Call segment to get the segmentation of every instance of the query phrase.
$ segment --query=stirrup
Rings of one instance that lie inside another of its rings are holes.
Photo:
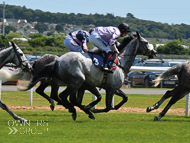
[[[114,72],[110,69],[106,67],[102,67],[102,70],[105,71],[110,72],[108,73],[112,73]]]

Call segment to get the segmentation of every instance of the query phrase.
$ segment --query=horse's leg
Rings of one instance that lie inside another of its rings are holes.
[[[99,102],[101,101],[102,97],[98,90],[97,89],[97,88],[89,84],[85,84],[87,83],[83,84],[82,89],[83,87],[84,91],[85,89],[89,91],[94,95],[98,98],[97,99],[86,106],[84,106],[84,108],[89,110],[90,109],[94,106]],[[79,95],[81,91],[82,92],[80,89],[82,88],[79,89],[78,93]]]
[[[175,87],[172,91],[168,90],[157,103],[155,103],[152,107],[148,106],[150,107],[147,107],[146,112],[149,112],[153,110],[158,109],[161,104],[167,99],[171,97],[177,93],[178,93],[179,89],[178,85],[177,87]]]
[[[107,112],[111,110],[112,106],[112,101],[114,94],[115,90],[113,89],[108,89],[110,90],[106,90],[106,108],[104,109],[93,109],[92,112],[94,113],[98,113]]]
[[[117,95],[123,98],[123,99],[120,103],[113,107],[115,108],[112,109],[117,110],[122,106],[122,105],[128,101],[128,96],[120,89],[118,90],[116,90],[115,93]]]
[[[173,96],[169,102],[163,110],[159,115],[159,116],[154,118],[155,121],[157,121],[161,119],[166,113],[172,105],[176,103],[176,102],[182,98],[188,93],[190,93],[186,90],[180,89],[182,90],[176,93],[175,92],[175,96],[174,94]]]
[[[51,105],[50,106],[51,110],[53,111],[55,106],[54,101],[54,100],[44,93],[45,88],[49,85],[49,83],[41,81],[41,82],[40,86],[36,89],[36,93],[40,94],[42,96],[48,100]]]
[[[78,103],[82,105],[82,102],[85,91],[84,89],[79,89],[77,93],[77,97]]]
[[[4,104],[0,99],[0,107],[4,110],[5,110],[16,120],[20,120],[21,124],[22,122],[26,122],[27,120],[23,118],[20,117],[11,111],[6,105],[7,104]]]
[[[77,91],[77,89],[75,87],[71,86],[68,85],[66,89],[62,92],[59,94],[59,99],[60,97],[63,102],[64,102],[65,106],[69,109],[69,111],[73,113],[72,116],[73,120],[76,120],[77,115],[76,114],[76,110],[73,105],[73,104],[70,103],[67,99],[67,98],[70,94],[71,97],[73,93]]]
[[[88,110],[90,109],[83,108],[85,107],[81,105],[78,101],[76,97],[76,93],[74,93],[70,95],[70,100],[72,104],[77,106],[87,114],[90,116],[87,116],[91,119],[95,119],[94,115]],[[77,91],[80,92],[82,90],[78,91],[80,90]],[[84,93],[84,92],[83,91],[83,93]],[[79,93],[79,94],[80,94],[81,93]]]
[[[68,108],[67,104],[64,103],[58,96],[59,85],[57,81],[58,80],[52,80],[51,83],[51,91],[50,98],[51,98],[58,102],[58,105],[61,105],[67,109],[69,109],[69,106]]]

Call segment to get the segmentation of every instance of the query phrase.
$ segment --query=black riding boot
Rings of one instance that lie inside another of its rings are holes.
[[[104,61],[104,66],[102,68],[103,71],[107,71],[111,73],[113,73],[113,71],[112,70],[108,68],[109,58],[107,55]]]

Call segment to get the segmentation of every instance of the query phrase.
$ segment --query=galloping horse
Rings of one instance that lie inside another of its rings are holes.
[[[25,56],[21,50],[17,45],[12,42],[12,46],[9,47],[1,50],[0,53],[0,70],[5,64],[10,63],[14,63],[16,66],[21,67],[22,70],[28,72],[26,71],[31,71],[31,67],[28,61]],[[0,100],[0,106],[2,109],[7,111],[14,119],[19,120],[22,122],[26,121],[26,119],[20,117],[14,113]]]
[[[123,56],[128,57],[127,60],[131,62],[124,66],[127,66],[127,69],[126,69],[120,65],[119,64],[120,70],[116,70],[116,72],[119,72],[119,77],[124,79],[120,79],[119,83],[121,88],[122,83],[124,80],[125,75],[128,71],[132,64],[136,55],[139,54],[145,54],[151,57],[152,56],[155,54],[153,47],[151,47],[145,39],[144,39],[137,33],[138,36],[137,36],[129,46],[130,47],[126,46],[128,42],[127,43],[125,39],[123,43],[125,43],[124,48]],[[114,109],[117,109],[123,105],[127,100],[127,96],[120,90],[116,88],[117,89],[113,90],[113,94],[114,94],[115,93],[123,98],[122,102],[121,102],[117,105],[116,105]],[[75,92],[78,90],[82,94],[84,94],[84,90],[88,88],[91,90],[93,88],[95,88],[95,86],[90,85],[88,82],[84,81],[83,80]],[[56,71],[54,68],[52,73],[51,70],[55,65],[53,63],[53,67],[51,66],[47,66],[41,74],[44,76],[42,73],[46,74],[47,76],[52,75],[53,75],[53,78],[51,76],[50,78],[55,79],[57,78]],[[40,76],[35,79],[32,80],[28,87],[24,88],[21,88],[21,90],[27,90],[34,86],[39,80],[40,78]],[[65,107],[71,109],[69,110],[73,113],[72,116],[75,121],[76,115],[76,111],[72,109],[75,108],[71,105],[74,108],[72,108],[71,108],[67,100],[66,102],[63,100]],[[87,107],[86,105],[84,110],[84,108],[80,106],[80,108],[86,112],[86,113],[93,117],[90,118],[94,118],[93,115],[90,113],[89,112],[87,113],[86,109],[88,109],[88,110],[98,102],[91,102]],[[96,71],[102,73],[103,72],[98,69],[92,64],[92,60],[90,58],[87,54],[82,54],[82,57],[87,57],[87,60],[89,62],[91,62],[91,64],[90,66],[96,70]],[[109,104],[111,105],[110,100],[112,100],[113,95],[111,96],[112,97],[107,96],[107,101],[106,103],[107,109],[104,110],[110,109]],[[72,55],[72,54],[81,55],[81,53],[72,53],[65,54],[66,57]],[[56,85],[56,81],[51,80],[54,82],[53,87],[54,85],[57,89],[58,91],[58,86]],[[92,112],[105,112],[103,111],[96,110]],[[123,58],[121,56],[120,63],[122,63]],[[63,80],[64,83],[68,83],[67,80]],[[74,92],[71,93],[66,96],[70,95],[73,96],[73,94]],[[97,92],[95,95],[97,94],[100,95],[98,91],[94,90]],[[71,64],[71,68],[77,68],[75,66],[73,67]],[[100,85],[99,84],[99,88],[101,84],[101,81],[99,81]],[[68,76],[66,79],[71,77]],[[67,74],[69,72],[66,72],[66,76]],[[118,76],[116,73],[116,77]],[[122,49],[122,47],[119,48]],[[74,72],[73,76],[75,74]],[[85,60],[86,60],[86,59],[82,59]],[[50,69],[50,72],[47,71],[49,71]],[[95,73],[98,74],[100,73]],[[52,94],[53,90],[51,93]],[[82,87],[82,91],[81,89]]]
[[[172,67],[167,70],[157,77],[153,82],[155,82],[154,87],[158,86],[161,81],[166,78],[173,75],[177,75],[178,77],[178,84],[174,89],[170,91],[170,90],[167,91],[160,100],[151,107],[147,107],[147,110],[145,111],[149,112],[155,109],[158,109],[161,104],[167,99],[171,97],[172,97],[168,104],[166,106],[163,110],[159,115],[159,116],[154,118],[155,121],[157,121],[161,119],[166,113],[172,105],[176,103],[177,101],[181,99],[187,94],[190,92],[190,62],[186,62],[179,64]]]
[[[52,62],[54,62],[58,57],[58,56],[50,54],[45,54],[45,55],[36,60],[32,63],[32,68],[33,70],[31,79],[30,77],[30,82],[28,86],[26,87],[24,87],[20,85],[17,86],[17,89],[23,91],[29,90],[31,88],[39,81],[41,81],[41,82],[40,86],[36,89],[36,92],[45,98],[51,103],[50,107],[52,110],[53,111],[55,106],[54,101],[55,100],[60,104],[64,105],[60,102],[62,102],[58,97],[58,90],[59,86],[58,81],[60,81],[50,73],[49,74],[47,69],[44,74],[40,73],[44,66],[46,66]],[[82,100],[84,93],[85,90],[89,90],[92,93],[97,97],[97,100],[86,106],[88,107],[92,107],[98,103],[101,99],[101,95],[100,94],[96,88],[88,84],[83,84],[83,85],[78,91],[78,103],[75,98],[70,98],[70,101],[74,104],[78,106],[79,105],[80,106],[82,102]],[[116,110],[120,108],[128,99],[127,95],[124,94],[120,89],[115,91],[115,94],[123,98],[123,100],[117,105],[116,105],[114,109]],[[121,50],[135,37],[131,36],[124,39],[118,48],[119,51],[123,51]],[[52,88],[50,97],[44,93],[45,88],[48,86],[49,84]],[[87,111],[87,114],[89,114],[89,118],[94,119],[95,119],[94,116]],[[37,74],[42,74],[43,77],[46,76],[48,76],[46,78],[39,78],[41,77]],[[96,48],[91,51],[97,51],[97,48]],[[16,76],[14,75],[16,74],[12,73],[14,77]]]
[[[74,107],[67,99],[68,96],[71,95],[70,96],[77,91],[81,87],[83,83],[86,83],[91,85],[95,87],[101,87],[102,85],[102,81],[104,78],[104,71],[101,70],[96,67],[93,63],[89,55],[85,53],[82,53],[70,52],[63,55],[57,59],[54,67],[55,75],[59,80],[67,84],[67,88],[61,93],[60,92],[59,96],[72,113],[73,113],[71,117],[76,116],[76,111]],[[107,73],[107,80],[103,87],[106,91],[106,108],[100,110],[96,109],[91,112],[95,112],[93,113],[107,112],[112,109],[111,108],[111,102],[115,91],[121,88],[123,84],[124,80],[125,77],[133,63],[135,58],[137,54],[140,54],[145,55],[151,57],[156,54],[156,51],[154,50],[152,45],[151,45],[142,37],[137,33],[137,37],[136,37],[126,46],[125,47],[118,58],[120,63],[114,73]],[[90,109],[89,106],[88,109]]]
[[[58,97],[59,80],[52,76],[51,78],[51,73],[48,73],[48,71],[45,71],[45,75],[43,73],[43,76],[47,76],[46,78],[38,78],[41,70],[42,70],[44,66],[46,66],[50,63],[56,61],[54,60],[58,58],[58,56],[50,54],[46,54],[41,57],[33,62],[32,65],[32,73],[30,78],[30,82],[28,86],[26,87],[20,86],[22,85],[17,85],[17,89],[21,91],[25,91],[30,89],[39,81],[41,81],[40,85],[36,90],[37,93],[45,98],[51,103],[50,107],[53,112],[55,106],[54,101],[54,100],[63,105],[64,107],[64,104]],[[84,83],[82,87],[78,90],[78,96],[79,104],[76,100],[76,98],[74,98],[70,99],[72,103],[76,105],[76,106],[80,106],[82,99],[85,90],[89,90],[92,93],[97,97],[97,100],[87,106],[93,107],[95,105],[101,100],[101,96],[96,88],[88,84],[86,84]],[[126,101],[127,103],[128,97],[120,90],[116,90],[115,93],[116,94],[122,97],[124,99],[115,107],[118,107],[114,109],[117,109],[122,106]],[[16,71],[9,74],[9,78],[13,78],[13,79],[17,78],[17,79],[23,76],[24,73],[20,73]],[[45,88],[50,85],[51,87],[51,93],[50,97],[46,94],[44,92]],[[94,119],[95,119],[93,115],[88,111],[87,110],[87,114],[89,114],[89,118]],[[6,71],[4,75],[8,74]],[[2,77],[0,76],[0,78],[4,78]],[[5,79],[6,81],[9,79]],[[18,76],[21,75],[23,75],[22,76]]]

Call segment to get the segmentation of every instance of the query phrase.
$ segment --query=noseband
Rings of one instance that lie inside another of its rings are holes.
[[[15,53],[12,60],[14,61],[16,57],[18,59],[19,63],[18,67],[19,66],[22,70],[24,70],[28,67],[26,66],[30,66],[27,64],[27,58],[26,60],[22,59],[20,55],[24,56],[24,53],[21,53],[17,47],[15,48],[13,48]],[[26,63],[26,64],[25,65],[25,63]]]

